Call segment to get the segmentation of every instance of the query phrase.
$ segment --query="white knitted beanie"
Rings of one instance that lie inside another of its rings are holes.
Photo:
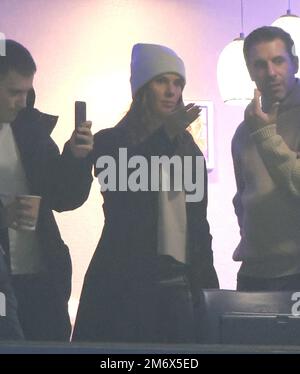
[[[184,84],[186,79],[184,63],[178,55],[171,49],[165,46],[153,44],[144,44],[140,43],[133,46],[131,58],[131,75],[130,80],[132,93],[132,97],[136,96],[137,91],[156,76],[167,73],[175,73],[179,75],[184,79]]]

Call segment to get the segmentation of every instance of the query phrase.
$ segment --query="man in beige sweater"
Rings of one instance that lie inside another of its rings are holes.
[[[294,43],[289,34],[277,27],[261,27],[248,35],[244,44],[244,54],[250,76],[257,86],[253,99],[245,111],[245,120],[238,128],[233,138],[232,149],[237,189],[233,202],[240,226],[241,240],[233,255],[234,261],[242,261],[237,280],[237,289],[242,291],[279,290],[293,290],[300,289],[300,126],[300,82],[294,77],[298,70],[298,58],[295,52]]]

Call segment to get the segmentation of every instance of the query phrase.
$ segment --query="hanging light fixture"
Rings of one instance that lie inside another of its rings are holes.
[[[288,7],[287,12],[286,14],[281,16],[276,20],[272,23],[272,26],[276,26],[281,28],[283,29],[290,34],[295,44],[295,51],[298,56],[300,53],[300,17],[296,15],[292,14],[290,0],[288,0]],[[300,73],[298,71],[297,76],[300,77]]]
[[[243,54],[244,37],[243,10],[243,0],[241,0],[241,31],[240,36],[235,39],[226,46],[222,51],[219,57],[217,67],[217,76],[220,93],[222,98],[225,103],[233,105],[239,105],[246,106],[252,99],[255,86],[251,80],[247,69]]]

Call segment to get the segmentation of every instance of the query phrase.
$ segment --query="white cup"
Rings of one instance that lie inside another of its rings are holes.
[[[26,204],[27,208],[26,210],[30,217],[27,222],[18,225],[16,229],[19,230],[33,231],[36,229],[36,225],[38,220],[40,203],[41,199],[41,196],[29,195],[18,195],[17,194],[16,199],[20,204]]]

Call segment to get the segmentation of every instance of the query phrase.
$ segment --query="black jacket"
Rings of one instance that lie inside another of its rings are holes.
[[[17,314],[17,302],[15,297],[6,263],[3,250],[0,244],[0,340],[23,340],[24,337]]]
[[[156,276],[157,244],[158,192],[132,192],[108,191],[103,192],[105,223],[100,241],[91,262],[86,275],[73,337],[82,340],[101,340],[105,334],[101,335],[104,328],[113,329],[113,316],[117,309],[124,310],[126,304],[121,304],[124,298],[130,299],[130,292],[140,292],[135,289],[140,288],[141,294],[147,294],[146,288],[151,285]],[[134,155],[142,155],[147,158],[154,155],[181,156],[189,155],[194,156],[202,154],[190,135],[185,131],[172,142],[168,138],[162,126],[145,141],[137,145],[133,144],[130,139],[130,125],[133,120],[129,113],[116,127],[101,131],[95,135],[95,144],[94,161],[95,165],[100,156],[109,155],[118,160],[119,148],[125,147],[129,158]],[[213,265],[213,254],[211,248],[211,237],[206,216],[207,202],[207,177],[205,169],[205,194],[203,201],[192,203],[187,201],[188,250],[190,257],[190,264],[191,284],[201,288],[218,288],[218,281]],[[99,171],[96,166],[94,175],[98,176]],[[119,172],[119,165],[117,165],[117,176]]]
[[[33,108],[27,108],[21,111],[12,125],[13,132],[28,183],[30,194],[42,196],[37,227],[37,234],[46,269],[46,275],[50,280],[60,303],[67,307],[67,303],[71,290],[71,261],[68,249],[61,238],[52,210],[53,209],[60,212],[77,208],[87,199],[92,181],[91,168],[93,163],[88,159],[74,159],[67,142],[61,155],[57,146],[51,138],[50,135],[57,121],[57,117],[44,114]],[[7,230],[0,230],[0,242],[7,253],[9,252]]]

